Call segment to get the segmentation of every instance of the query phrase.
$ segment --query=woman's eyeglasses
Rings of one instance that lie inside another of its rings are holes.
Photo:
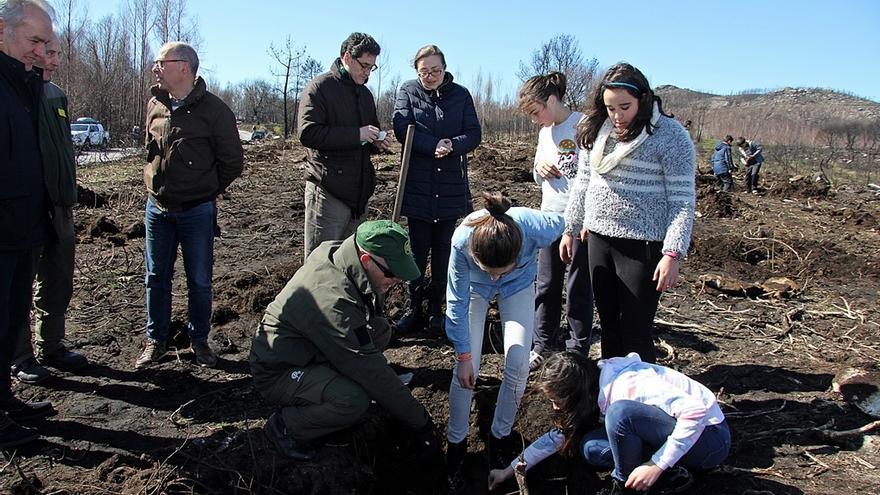
[[[440,67],[436,67],[429,69],[419,69],[417,72],[419,77],[424,78],[430,76],[435,77],[443,72],[444,68]]]

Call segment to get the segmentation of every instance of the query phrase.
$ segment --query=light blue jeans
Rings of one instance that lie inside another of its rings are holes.
[[[630,400],[620,400],[615,402],[606,410],[605,427],[594,430],[586,435],[581,441],[581,451],[587,463],[605,469],[614,468],[612,476],[621,481],[625,481],[633,469],[649,460],[659,447],[664,444],[676,425],[676,419],[657,407]],[[727,458],[731,444],[731,436],[726,421],[716,425],[707,426],[691,449],[676,464],[695,470],[705,470],[717,467]]]
[[[188,333],[192,342],[206,342],[209,334],[212,308],[212,283],[214,228],[216,205],[214,201],[206,201],[184,211],[164,211],[148,199],[145,214],[146,240],[145,245],[147,325],[147,338],[164,343],[168,341],[171,315],[171,296],[174,267],[179,246],[182,253],[188,293]]]
[[[502,381],[498,394],[491,432],[497,438],[504,438],[510,434],[525,388],[528,375],[528,361],[531,348],[533,335],[535,290],[533,284],[506,298],[499,297],[498,302],[502,328],[505,359]],[[467,437],[473,390],[464,389],[458,381],[458,367],[464,365],[473,366],[475,378],[478,377],[486,316],[490,301],[471,291],[469,312],[470,346],[473,360],[466,362],[455,362],[449,396],[450,408],[447,438],[451,443],[459,443]]]

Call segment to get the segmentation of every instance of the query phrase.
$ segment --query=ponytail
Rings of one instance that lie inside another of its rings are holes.
[[[485,202],[485,208],[489,214],[466,222],[466,225],[474,228],[469,241],[469,246],[472,254],[479,263],[488,268],[499,268],[506,267],[515,262],[518,258],[523,242],[522,233],[516,221],[505,212],[511,207],[511,201],[499,192],[491,193],[483,192],[482,196]]]
[[[561,103],[566,92],[567,86],[567,79],[564,73],[554,71],[544,75],[537,75],[530,78],[524,82],[518,93],[518,106],[521,111],[526,112],[531,105],[538,104],[545,104],[550,96],[555,96]]]

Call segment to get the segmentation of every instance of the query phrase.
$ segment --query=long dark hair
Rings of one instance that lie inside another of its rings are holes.
[[[596,362],[575,351],[565,351],[553,355],[544,362],[536,387],[553,401],[558,408],[554,422],[556,427],[564,437],[561,453],[567,456],[575,456],[578,450],[579,440],[598,424],[599,412],[597,403],[599,388],[599,370]]]
[[[517,260],[522,246],[523,239],[521,230],[515,220],[505,213],[511,206],[510,200],[498,192],[494,193],[483,192],[482,196],[489,214],[478,218],[467,221],[465,225],[470,226],[474,228],[469,241],[469,246],[474,257],[479,263],[488,268],[499,268],[506,267]]]
[[[601,83],[595,86],[591,93],[590,100],[590,105],[583,120],[578,124],[576,142],[583,149],[591,149],[600,129],[608,116],[607,110],[604,103],[604,90],[609,89],[623,89],[638,100],[638,110],[635,117],[623,134],[618,136],[618,140],[624,142],[633,140],[640,135],[644,128],[648,134],[653,134],[654,127],[650,122],[653,112],[654,102],[658,105],[659,112],[664,116],[673,117],[673,115],[664,113],[661,98],[655,95],[646,78],[639,70],[630,64],[621,62],[609,68],[605,74]]]

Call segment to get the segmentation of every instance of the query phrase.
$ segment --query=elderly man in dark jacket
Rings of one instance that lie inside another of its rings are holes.
[[[327,241],[317,248],[266,310],[252,343],[250,360],[255,386],[262,396],[281,408],[268,419],[266,432],[281,454],[297,460],[308,460],[316,454],[313,445],[315,440],[352,425],[364,417],[372,399],[412,431],[422,452],[439,456],[439,448],[430,416],[389,366],[382,352],[391,337],[391,328],[383,312],[384,296],[389,288],[403,280],[411,280],[419,277],[405,229],[386,219],[361,223],[355,234],[342,241]]]
[[[19,330],[12,371],[20,382],[34,384],[52,377],[52,373],[43,365],[48,365],[60,370],[74,372],[88,366],[88,360],[81,354],[68,350],[64,344],[66,314],[73,290],[75,247],[75,235],[73,208],[77,201],[76,162],[70,134],[67,97],[61,88],[50,81],[60,62],[60,42],[54,34],[46,49],[46,56],[41,63],[44,84],[39,116],[40,144],[43,162],[44,182],[47,198],[51,205],[51,233],[39,253],[34,304],[34,346],[31,342],[31,330],[29,325],[22,325]]]
[[[36,252],[45,240],[48,214],[44,192],[42,160],[40,151],[38,119],[42,85],[42,72],[33,66],[45,56],[46,45],[52,37],[51,7],[40,0],[6,0],[0,4],[0,38],[2,49],[0,53],[0,162],[0,448],[4,449],[34,440],[39,436],[35,430],[20,426],[19,422],[51,414],[55,411],[48,402],[28,403],[16,398],[11,391],[10,363],[16,344],[18,328],[27,327],[32,297],[31,290],[34,274],[33,263]]]
[[[229,185],[243,172],[243,153],[234,114],[221,99],[207,91],[204,79],[197,77],[199,58],[191,45],[171,41],[161,48],[153,66],[158,85],[152,88],[153,97],[147,105],[147,162],[144,168],[144,179],[149,194],[145,211],[146,243],[147,337],[144,349],[136,361],[135,368],[142,368],[158,361],[166,352],[170,329],[172,275],[179,244],[182,252],[188,291],[188,332],[196,362],[201,366],[213,367],[218,359],[208,344],[212,304],[213,247],[218,201]]]
[[[475,149],[481,141],[481,128],[472,98],[467,89],[453,82],[453,75],[445,71],[446,65],[445,56],[436,45],[427,45],[417,52],[413,63],[419,78],[404,83],[399,90],[396,99],[393,120],[395,134],[400,140],[405,136],[408,124],[415,125],[413,146],[401,211],[407,218],[414,255],[420,270],[424,273],[430,251],[431,267],[431,284],[427,287],[422,277],[409,284],[410,305],[396,324],[400,332],[416,331],[425,324],[423,301],[429,298],[430,326],[433,333],[442,333],[443,313],[442,308],[446,287],[446,276],[451,247],[451,240],[457,220],[472,211],[472,200],[469,188],[467,154]]]
[[[300,142],[308,148],[307,179],[304,195],[305,210],[304,233],[304,260],[322,241],[344,239],[354,231],[365,213],[368,201],[375,189],[375,173],[370,157],[372,153],[387,149],[391,142],[391,136],[380,130],[373,96],[365,85],[371,72],[377,68],[375,62],[381,48],[372,37],[363,33],[352,33],[342,44],[340,54],[328,72],[319,75],[307,84],[302,94],[299,112]]]

